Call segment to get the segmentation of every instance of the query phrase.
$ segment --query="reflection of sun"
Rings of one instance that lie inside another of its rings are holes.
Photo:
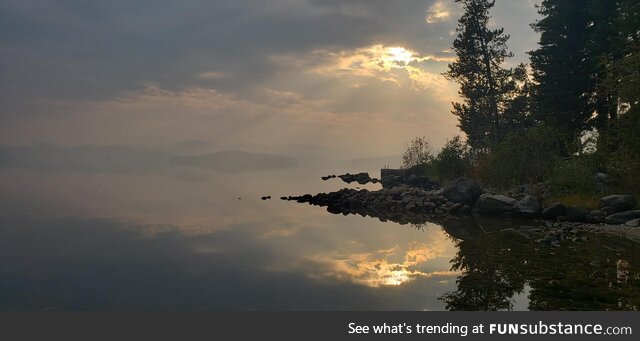
[[[460,273],[449,271],[447,268],[429,271],[423,270],[426,263],[435,259],[448,256],[451,246],[447,244],[446,240],[439,240],[428,244],[409,243],[406,249],[399,246],[390,249],[380,250],[370,253],[359,253],[351,254],[316,256],[312,260],[325,264],[326,272],[317,277],[330,277],[349,280],[354,283],[370,287],[393,286],[399,286],[412,281],[419,277],[424,278],[456,276]]]

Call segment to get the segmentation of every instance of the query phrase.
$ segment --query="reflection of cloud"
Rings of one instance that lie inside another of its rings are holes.
[[[404,252],[399,245],[387,250],[380,250],[369,253],[359,253],[347,255],[325,255],[313,257],[313,261],[326,265],[327,270],[322,276],[349,280],[354,283],[371,287],[396,286],[410,282],[420,277],[424,278],[456,276],[460,273],[446,269],[438,270],[426,270],[422,269],[428,262],[448,255],[447,251],[448,244],[443,240],[428,244],[411,243]]]
[[[450,20],[454,13],[452,9],[448,5],[448,4],[441,0],[439,0],[429,7],[427,11],[426,18],[426,22],[430,24]]]

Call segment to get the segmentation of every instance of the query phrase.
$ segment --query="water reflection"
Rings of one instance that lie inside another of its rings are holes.
[[[390,249],[365,253],[320,255],[313,258],[313,260],[323,265],[328,271],[322,276],[328,276],[340,279],[346,279],[358,284],[370,287],[399,286],[411,282],[418,278],[432,278],[446,281],[450,278],[457,276],[459,272],[428,269],[434,260],[447,258],[449,244],[445,238],[436,238],[433,242],[428,244],[424,243],[412,242],[405,246],[397,245]]]
[[[474,242],[460,241],[457,245],[459,250],[453,261],[453,267],[462,270],[463,274],[458,280],[458,290],[443,297],[448,309],[459,310],[481,310],[508,309],[513,305],[509,299],[515,292],[522,292],[526,283],[530,288],[528,308],[532,310],[637,310],[640,303],[640,277],[638,273],[640,258],[638,246],[624,241],[606,237],[592,238],[584,244],[565,245],[559,248],[543,247],[512,232],[503,232],[486,235]]]
[[[531,310],[637,310],[640,305],[640,245],[631,241],[604,235],[589,234],[575,241],[567,240],[558,247],[536,241],[544,235],[542,226],[531,226],[531,221],[500,217],[496,218],[478,217],[467,218],[445,217],[437,222],[455,244],[456,252],[451,261],[450,274],[459,274],[456,280],[457,289],[438,298],[445,303],[448,310],[477,310],[490,311],[515,309],[518,300],[526,300],[526,306],[520,302],[519,306]],[[393,221],[403,224],[411,223],[416,229],[423,229],[433,217],[417,212],[373,212],[367,211],[366,215],[385,221]],[[337,214],[365,214],[356,210],[342,212],[333,208],[328,211]]]
[[[278,196],[301,192],[325,192],[344,187],[342,183],[318,180],[324,174],[352,171],[329,165],[325,168],[301,169],[253,174],[225,174],[210,172],[198,184],[165,174],[79,173],[60,169],[49,172],[14,169],[0,169],[0,309],[5,310],[379,310],[616,309],[636,310],[640,303],[640,250],[635,243],[593,235],[584,243],[567,243],[558,248],[536,244],[532,229],[517,222],[464,220],[452,219],[434,222],[415,216],[385,222],[369,217],[334,215],[316,207],[277,200],[259,201],[260,195]]]

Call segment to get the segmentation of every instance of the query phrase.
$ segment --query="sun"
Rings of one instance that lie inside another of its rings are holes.
[[[416,58],[415,53],[402,47],[388,47],[386,53],[387,59],[396,63],[402,63],[406,65],[417,59]]]

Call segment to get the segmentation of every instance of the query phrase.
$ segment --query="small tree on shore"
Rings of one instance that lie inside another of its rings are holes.
[[[434,157],[432,151],[431,145],[426,137],[419,137],[414,139],[408,143],[404,152],[402,155],[402,167],[406,169],[406,168],[410,168],[415,166],[428,164],[432,161]]]

